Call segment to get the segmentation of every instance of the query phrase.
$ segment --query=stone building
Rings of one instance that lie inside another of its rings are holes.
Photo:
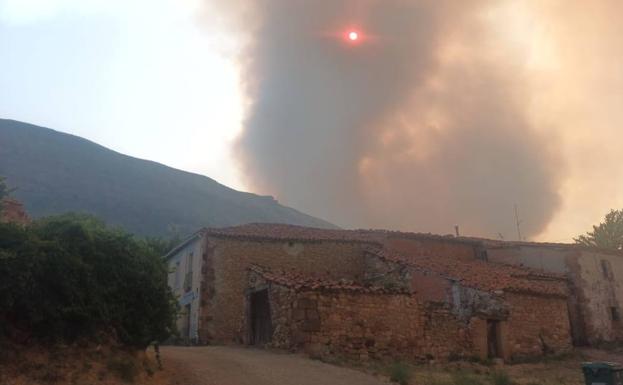
[[[623,323],[621,310],[623,306],[623,252],[588,248],[580,245],[545,243],[517,242],[506,242],[487,240],[480,240],[487,259],[491,262],[519,266],[523,266],[567,276],[570,290],[569,305],[573,337],[575,345],[597,345],[602,343],[621,342],[623,338]]]
[[[14,199],[10,198],[6,198],[1,202],[0,215],[0,222],[7,222],[16,223],[24,225],[30,223],[30,219],[26,212],[22,203]]]
[[[571,346],[567,283],[564,275],[530,268],[486,261],[490,250],[480,240],[400,232],[356,230],[329,230],[270,224],[254,224],[222,229],[202,229],[166,255],[170,266],[169,283],[179,297],[184,311],[178,325],[184,337],[195,343],[225,343],[266,345],[318,355],[335,355],[358,359],[446,359],[465,357],[516,359],[520,357],[567,351]],[[544,313],[533,309],[548,309]]]

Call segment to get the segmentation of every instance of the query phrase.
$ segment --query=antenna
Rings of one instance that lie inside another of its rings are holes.
[[[516,205],[515,203],[514,208],[515,218],[517,230],[518,238],[519,241],[522,241],[522,239],[520,227],[521,222],[519,219],[517,203]]]

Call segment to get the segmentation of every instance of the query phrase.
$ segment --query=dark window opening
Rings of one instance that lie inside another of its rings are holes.
[[[253,345],[262,346],[271,342],[272,336],[272,324],[269,300],[268,291],[267,289],[250,294],[250,343]]]
[[[502,354],[500,334],[500,322],[497,320],[487,320],[487,340],[488,358],[502,358]]]
[[[620,321],[620,316],[619,309],[616,307],[610,307],[610,313],[612,322],[613,321]]]
[[[601,260],[601,264],[602,272],[604,277],[609,280],[613,280],[613,276],[611,266],[609,261],[605,260]]]
[[[187,256],[186,273],[184,279],[184,292],[186,293],[191,291],[192,289],[193,281],[192,283],[193,273],[193,254],[192,252]]]

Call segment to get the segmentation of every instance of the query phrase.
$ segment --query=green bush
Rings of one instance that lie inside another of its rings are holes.
[[[453,374],[452,378],[453,382],[454,385],[482,385],[481,381],[475,377],[469,374],[462,372],[458,372]]]
[[[407,364],[400,362],[398,362],[393,364],[390,368],[390,380],[401,385],[408,385],[411,377],[411,371]]]
[[[502,371],[495,371],[491,373],[491,378],[493,385],[510,385],[513,383],[512,382],[509,376],[506,372]]]
[[[177,307],[176,302],[167,284],[167,268],[165,262],[148,242],[136,238],[120,230],[108,228],[96,218],[82,215],[65,215],[39,220],[27,228],[0,223],[0,307],[3,311],[0,317],[0,335],[10,338],[14,335],[28,335],[42,341],[73,341],[81,337],[91,337],[100,334],[114,337],[126,345],[145,348],[150,342],[165,340],[174,329]]]
[[[124,360],[120,358],[108,360],[107,369],[121,379],[126,382],[134,382],[135,378],[138,374],[139,371],[134,362],[130,360]]]

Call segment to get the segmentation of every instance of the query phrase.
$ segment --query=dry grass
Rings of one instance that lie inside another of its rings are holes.
[[[112,347],[95,346],[91,347],[72,347],[62,346],[54,348],[13,348],[10,356],[0,364],[0,384],[22,385],[47,384],[70,385],[88,385],[92,384],[109,385],[131,384],[142,385],[150,384],[157,385],[170,384],[168,374],[158,370],[154,358],[143,352],[130,352]]]
[[[533,359],[531,362],[511,365],[484,365],[480,363],[460,362],[414,365],[408,365],[411,385],[585,385],[581,367],[582,362],[593,360],[623,362],[623,354],[610,351],[592,349],[588,350],[584,349],[564,356]],[[390,367],[379,365],[372,365],[364,369],[378,375],[390,376]]]

